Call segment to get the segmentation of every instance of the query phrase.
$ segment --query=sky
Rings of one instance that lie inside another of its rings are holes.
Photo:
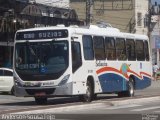
[[[152,4],[156,2],[159,4],[160,4],[160,0],[151,0]]]

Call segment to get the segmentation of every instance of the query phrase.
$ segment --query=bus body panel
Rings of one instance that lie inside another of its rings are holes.
[[[117,32],[110,32],[104,29],[102,30],[96,28],[96,29],[72,28],[66,28],[66,27],[63,29],[67,29],[69,34],[68,38],[66,38],[69,43],[69,64],[67,69],[59,78],[54,80],[50,80],[49,82],[54,82],[54,85],[50,86],[36,87],[37,86],[27,87],[15,86],[16,96],[35,96],[37,92],[39,94],[42,92],[48,92],[47,96],[56,96],[61,95],[59,96],[74,95],[82,95],[86,94],[87,84],[87,80],[93,80],[94,94],[103,93],[117,93],[122,91],[126,91],[128,89],[127,86],[129,79],[132,77],[134,81],[134,85],[135,89],[142,89],[147,87],[151,85],[151,77],[152,73],[151,68],[151,61],[133,61],[125,60],[127,61],[111,60],[96,60],[94,57],[94,60],[85,60],[84,55],[82,39],[83,35],[97,36],[110,37],[122,37],[126,39],[128,35],[129,36],[132,35],[132,37],[131,38],[135,40],[138,39],[144,40],[148,41],[147,37],[139,35],[127,34],[122,33],[115,31]],[[72,57],[71,42],[76,42],[80,43],[81,50],[82,64],[77,70],[73,72],[72,63]],[[20,81],[25,83],[24,80],[21,80],[14,67],[14,78],[19,80]],[[64,78],[69,76],[68,80],[64,83],[62,82]],[[55,27],[57,28],[52,27],[54,28],[49,28],[49,30],[53,29],[62,29],[61,27],[59,28]],[[41,83],[46,82],[47,81],[43,80],[41,81],[37,81]],[[32,94],[28,94],[27,90],[32,92]],[[36,82],[34,81],[30,81],[31,84]],[[14,58],[14,62],[15,64],[15,60]],[[63,83],[62,85],[59,83]],[[16,81],[15,84],[17,84]],[[34,29],[37,30],[39,29]]]

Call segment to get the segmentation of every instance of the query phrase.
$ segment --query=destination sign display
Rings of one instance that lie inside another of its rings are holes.
[[[68,30],[64,30],[64,29],[62,30],[46,30],[32,31],[18,32],[16,35],[16,40],[34,40],[47,39],[60,38],[64,38],[68,37]]]

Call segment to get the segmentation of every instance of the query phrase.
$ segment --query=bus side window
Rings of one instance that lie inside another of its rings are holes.
[[[106,59],[105,52],[104,42],[104,38],[100,36],[94,36],[93,39],[94,43],[94,47],[95,55],[96,60],[105,60]]]
[[[144,49],[144,45],[143,40],[137,40],[136,43],[136,50],[137,60],[140,61],[144,61],[145,60]]]
[[[135,43],[133,39],[127,39],[126,41],[126,45],[127,57],[129,61],[134,60],[136,60],[135,49]]]
[[[74,42],[70,43],[73,45],[71,45],[72,51],[72,70],[73,74],[82,64],[81,53],[80,43],[78,42]]]
[[[83,39],[83,45],[84,59],[87,60],[94,60],[94,54],[93,47],[93,43],[92,36],[86,35],[84,35],[82,39]]]
[[[117,38],[116,41],[116,52],[118,60],[126,60],[126,57],[127,59],[126,53],[125,40],[122,38]]]
[[[110,37],[106,37],[105,40],[105,48],[107,60],[116,60],[116,52],[115,43],[115,39]]]
[[[144,43],[145,55],[146,61],[149,61],[149,52],[148,41],[145,41]]]

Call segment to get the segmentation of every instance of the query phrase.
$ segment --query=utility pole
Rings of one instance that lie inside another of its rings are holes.
[[[148,0],[148,33],[149,41],[151,38],[151,0]],[[150,41],[150,42],[151,42],[152,41]]]
[[[86,0],[86,26],[89,26],[92,21],[93,15],[93,0]]]

